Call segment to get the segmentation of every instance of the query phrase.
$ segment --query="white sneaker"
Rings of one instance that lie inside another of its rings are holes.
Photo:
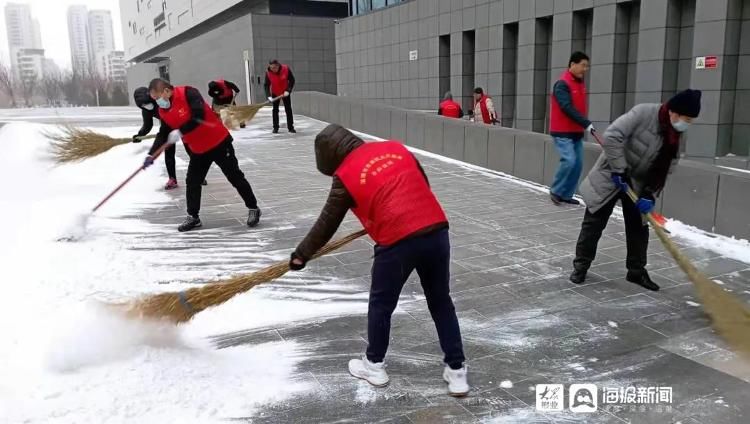
[[[448,385],[448,395],[456,397],[462,397],[467,395],[470,389],[467,380],[467,368],[465,364],[461,369],[455,370],[446,365],[443,374],[443,378]]]
[[[351,359],[348,364],[348,369],[351,375],[357,378],[363,379],[367,381],[372,385],[376,387],[385,387],[389,382],[389,378],[385,370],[384,362],[376,363],[370,362],[365,356],[361,359]]]

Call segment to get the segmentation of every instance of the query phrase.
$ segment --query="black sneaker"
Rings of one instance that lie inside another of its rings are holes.
[[[550,198],[552,202],[556,205],[560,205],[563,203],[563,199],[559,196],[553,193],[550,193]]]
[[[202,226],[202,223],[199,217],[195,217],[188,215],[184,221],[178,227],[178,232],[185,232]]]
[[[637,284],[649,290],[654,291],[659,291],[660,287],[655,283],[651,280],[646,270],[641,271],[628,271],[626,278],[627,281]]]
[[[274,128],[272,132],[272,133],[276,134],[280,131],[279,130],[278,128]]]
[[[580,201],[574,198],[570,198],[572,199],[562,199],[562,202],[573,205],[580,205]]]
[[[581,284],[585,282],[587,271],[583,270],[574,270],[569,277],[570,281],[576,284]]]
[[[297,133],[297,131],[293,128],[291,128],[287,131],[289,131],[289,133]]]
[[[246,125],[243,121],[242,123],[240,123],[239,127],[241,128],[239,129],[243,129],[247,126]]]
[[[257,226],[260,220],[261,216],[261,211],[258,207],[254,209],[249,209],[248,217],[247,220],[247,224],[249,227],[253,227]]]

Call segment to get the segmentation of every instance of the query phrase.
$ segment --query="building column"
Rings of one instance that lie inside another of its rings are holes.
[[[637,69],[637,75],[635,99],[635,103],[658,103],[662,102],[663,78],[666,64],[665,55],[669,2],[671,0],[649,0],[641,2],[641,9],[639,27],[639,42]]]
[[[712,158],[730,153],[732,145],[732,132],[735,113],[735,91],[737,84],[737,75],[742,13],[742,0],[697,0],[694,33],[692,71],[690,81],[691,88],[702,90],[702,107],[700,117],[690,129],[685,154],[690,157]],[[696,58],[715,55],[717,59],[717,68],[696,69]]]
[[[517,58],[516,93],[515,120],[515,125],[517,129],[532,131],[533,129],[534,108],[535,48],[536,24],[535,19],[528,19],[519,22]]]
[[[616,42],[617,24],[617,5],[613,4],[595,7],[593,13],[592,47],[590,52],[585,52],[591,57],[590,82],[588,89],[588,117],[597,128],[603,131],[615,117],[613,117],[613,108],[615,100],[615,93],[624,97],[624,87],[615,87],[620,83],[626,83],[625,75],[620,75],[617,82],[615,78],[616,55],[623,55],[618,49],[627,48],[623,46],[617,46]]]

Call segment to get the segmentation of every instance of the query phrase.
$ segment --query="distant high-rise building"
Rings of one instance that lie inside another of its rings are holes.
[[[42,45],[38,21],[32,18],[30,6],[26,4],[8,3],[5,7],[5,17],[9,50],[11,62],[11,66],[15,76],[21,78],[28,78],[34,75],[39,78],[43,77],[44,52]]]
[[[111,51],[107,57],[106,65],[104,74],[107,79],[120,82],[126,81],[126,72],[124,56],[124,51],[118,51]]]
[[[81,5],[73,5],[68,8],[67,15],[69,37],[71,56],[71,63],[72,67],[75,72],[85,73],[89,71],[91,57],[89,36],[88,17],[88,11],[86,7]]]
[[[108,65],[111,53],[115,51],[113,26],[111,12],[107,10],[92,10],[88,12],[89,51],[90,53],[90,61],[98,75],[102,77],[108,77]]]

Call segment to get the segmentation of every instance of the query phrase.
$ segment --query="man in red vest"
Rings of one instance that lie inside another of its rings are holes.
[[[219,79],[208,83],[208,90],[209,95],[212,99],[212,109],[218,113],[221,109],[223,107],[236,104],[235,99],[236,95],[241,91],[233,82],[223,79]],[[245,122],[240,122],[240,128],[245,128]]]
[[[482,88],[478,87],[474,89],[474,122],[482,122],[489,125],[493,125],[497,120],[497,115],[491,98],[484,93]]]
[[[273,133],[278,133],[279,127],[279,105],[282,100],[284,105],[287,122],[287,128],[290,133],[296,133],[294,126],[291,97],[290,95],[295,83],[294,75],[288,65],[282,65],[276,59],[269,62],[264,85],[266,94],[272,105]],[[278,100],[273,100],[281,96],[283,97]]]
[[[233,138],[216,115],[205,102],[197,89],[187,86],[172,86],[168,81],[158,78],[151,81],[148,88],[150,96],[157,103],[161,125],[159,133],[144,163],[144,168],[153,164],[153,154],[164,141],[174,142],[181,138],[189,154],[190,159],[187,172],[186,185],[187,217],[177,230],[183,232],[202,226],[199,214],[201,199],[202,184],[212,163],[216,163],[222,171],[227,179],[236,189],[249,209],[247,225],[254,228],[259,222],[261,213],[251,187],[240,168],[232,144]]]
[[[550,132],[560,156],[560,164],[550,188],[550,197],[553,203],[559,205],[564,203],[578,205],[579,201],[573,197],[576,191],[583,167],[583,137],[585,131],[595,132],[592,122],[587,119],[586,88],[583,79],[589,68],[589,58],[584,52],[576,52],[571,55],[568,68],[554,85],[550,103]]]
[[[364,358],[349,361],[349,372],[355,377],[363,379],[378,387],[387,385],[389,381],[383,362],[389,344],[391,316],[396,307],[402,287],[414,269],[419,275],[429,309],[436,327],[445,362],[443,377],[448,384],[448,393],[453,396],[465,396],[469,389],[459,326],[449,289],[450,248],[447,218],[437,199],[431,190],[426,176],[418,161],[401,143],[393,141],[366,143],[346,129],[332,123],[316,136],[315,145],[317,167],[320,172],[333,178],[332,186],[324,208],[312,229],[291,255],[290,268],[300,270],[313,255],[332,238],[350,208],[375,242],[368,316],[368,346]]]
[[[464,116],[461,106],[456,102],[453,99],[452,93],[449,91],[445,93],[444,100],[440,103],[439,108],[437,114],[443,116],[451,118],[460,118]]]

